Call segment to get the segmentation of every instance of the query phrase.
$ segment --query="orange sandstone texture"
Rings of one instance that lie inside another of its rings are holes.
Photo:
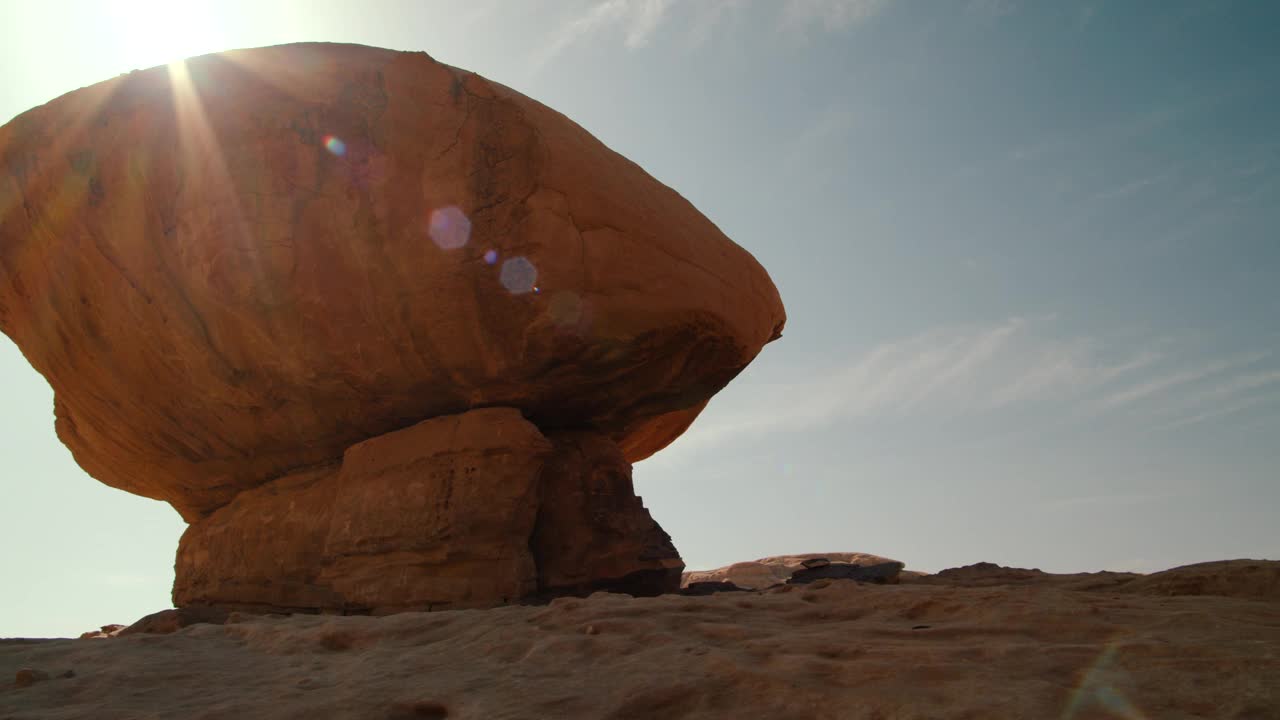
[[[515,407],[542,430],[588,430],[605,434],[634,462],[656,452],[682,433],[701,407],[781,331],[786,315],[765,269],[681,197],[560,114],[499,84],[417,54],[350,45],[302,44],[216,54],[131,74],[76,91],[17,117],[0,132],[0,325],[56,390],[57,431],[83,468],[107,485],[170,502],[190,522],[227,505],[239,493],[305,467],[334,462],[352,445],[430,418],[487,406]]]
[[[978,587],[947,582],[972,573],[938,573],[939,584],[865,585],[843,580],[699,597],[668,595],[641,599],[600,592],[588,598],[558,598],[547,606],[398,614],[390,617],[260,616],[234,612],[223,625],[196,624],[166,635],[125,634],[106,640],[0,641],[0,716],[27,719],[177,717],[224,718],[433,718],[717,720],[730,717],[800,720],[1093,720],[1191,718],[1274,720],[1280,713],[1280,601],[1255,596],[1256,583],[1280,571],[1278,562],[1236,561],[1183,568],[1147,576],[1163,585],[1203,576],[1218,579],[1211,592],[1168,596],[1152,585],[1126,592],[1023,581]],[[46,674],[47,679],[19,688],[14,681],[23,668]]]
[[[677,587],[683,564],[668,537],[653,521],[633,491],[629,466],[609,438],[582,432],[549,440],[512,408],[490,408],[434,419],[352,446],[338,465],[298,472],[239,495],[231,504],[192,524],[183,535],[177,557],[174,601],[177,606],[209,606],[255,610],[340,610],[353,613],[488,606],[540,595],[589,592],[603,587],[651,596]]]
[[[630,489],[630,465],[678,438],[717,392],[782,332],[786,314],[765,270],[684,199],[562,115],[508,88],[426,56],[353,45],[300,44],[217,54],[130,74],[78,90],[19,116],[0,130],[0,325],[54,388],[57,433],[86,472],[108,485],[171,503],[192,526],[181,543],[175,596],[180,603],[357,608],[496,603],[524,593],[679,584],[680,558]],[[547,476],[546,463],[578,474]]]

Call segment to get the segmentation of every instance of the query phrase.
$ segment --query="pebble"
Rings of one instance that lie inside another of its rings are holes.
[[[15,686],[19,688],[24,688],[32,685],[38,682],[50,679],[48,673],[38,670],[30,668],[23,668],[18,670],[15,676]]]

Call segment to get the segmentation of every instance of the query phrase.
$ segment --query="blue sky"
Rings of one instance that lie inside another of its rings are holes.
[[[768,268],[788,307],[787,333],[721,394],[683,439],[635,468],[637,488],[694,569],[787,552],[851,550],[880,553],[927,571],[984,560],[1051,570],[1155,570],[1196,561],[1237,557],[1280,558],[1280,111],[1280,47],[1269,34],[1280,25],[1280,7],[1265,2],[1054,3],[1001,0],[917,4],[898,0],[477,2],[193,2],[178,10],[153,0],[129,3],[30,3],[0,11],[0,121],[82,85],[193,53],[303,40],[345,41],[427,52],[442,61],[479,72],[559,109],[689,199]],[[167,605],[180,519],[168,506],[107,488],[83,475],[53,435],[52,393],[6,338],[0,338],[0,578],[0,635],[67,635],[107,622],[126,622]]]

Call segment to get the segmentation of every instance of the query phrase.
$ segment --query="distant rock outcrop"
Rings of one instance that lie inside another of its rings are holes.
[[[220,625],[228,621],[232,614],[224,609],[208,606],[193,606],[163,610],[150,614],[115,632],[113,636],[126,636],[138,634],[169,634],[190,626],[200,624],[211,624]]]
[[[1040,570],[1008,567],[986,562],[943,570],[935,574],[911,577],[912,584],[945,585],[964,587],[1047,586],[1076,591],[1105,591],[1133,594],[1175,596],[1180,595],[1209,595],[1266,600],[1280,600],[1280,561],[1238,559],[1200,563],[1177,567],[1150,574],[1106,571],[1086,573],[1047,573]]]
[[[1123,587],[1124,592],[1170,596],[1195,595],[1210,595],[1265,600],[1280,600],[1280,562],[1264,560],[1237,559],[1233,560],[1206,562],[1183,566],[1138,577]]]
[[[815,570],[833,564],[856,566],[863,568],[878,567],[873,573],[879,578],[878,582],[895,582],[903,567],[903,563],[876,555],[850,552],[815,553],[766,557],[753,561],[741,562],[711,570],[684,572],[681,585],[687,587],[695,583],[716,582],[728,582],[745,589],[761,589],[788,582],[796,573],[807,570]],[[826,577],[817,572],[813,578]],[[844,571],[837,570],[832,572],[838,574]]]
[[[896,583],[900,574],[904,567],[903,563],[895,561],[866,565],[851,563],[834,563],[826,562],[813,566],[806,566],[792,574],[786,584],[807,584],[819,580],[834,580],[841,579],[882,584]]]
[[[100,630],[83,632],[78,639],[103,639],[117,636],[126,626],[119,624],[109,624],[100,626]]]
[[[628,465],[670,444],[785,325],[777,290],[760,264],[681,197],[562,115],[506,87],[417,53],[315,43],[219,53],[127,75],[75,91],[15,118],[0,130],[0,325],[54,389],[57,432],[84,470],[107,485],[171,503],[191,525],[178,556],[177,602],[252,606],[354,608],[500,603],[528,593],[674,589],[681,565],[674,549],[631,491]]]

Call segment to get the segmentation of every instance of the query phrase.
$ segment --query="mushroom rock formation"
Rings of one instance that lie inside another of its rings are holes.
[[[181,543],[174,596],[180,604],[372,609],[443,603],[481,605],[528,594],[608,587],[673,588],[679,577],[679,557],[632,492],[628,465],[661,449],[684,431],[710,399],[781,332],[786,315],[765,269],[677,194],[558,113],[499,84],[417,54],[350,45],[300,44],[222,53],[121,76],[65,95],[0,127],[0,325],[55,390],[56,432],[88,474],[111,486],[171,503],[191,525]]]

